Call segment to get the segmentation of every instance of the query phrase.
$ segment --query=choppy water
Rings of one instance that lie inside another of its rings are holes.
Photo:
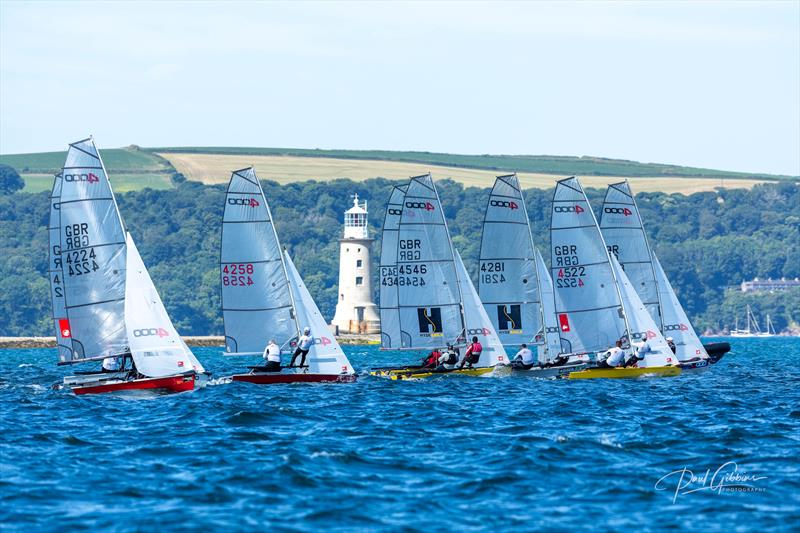
[[[191,393],[145,400],[129,400],[107,396],[80,397],[49,389],[67,371],[54,365],[54,350],[0,350],[0,530],[111,529],[123,531],[209,528],[235,530],[272,527],[312,531],[320,529],[580,529],[596,527],[606,530],[689,527],[699,530],[763,530],[796,528],[800,522],[800,339],[732,339],[734,352],[709,371],[677,378],[630,381],[545,381],[519,377],[493,378],[446,377],[412,382],[396,382],[364,376],[356,384],[272,385],[229,384],[213,386]],[[702,490],[674,497],[679,473],[655,488],[658,478],[685,467],[699,475],[711,468],[707,488],[716,469],[730,460],[738,464],[739,474],[766,478],[744,481],[756,489],[746,492]],[[371,346],[345,348],[357,370],[390,362],[394,356]],[[222,357],[218,349],[196,349],[199,358],[219,377],[247,363],[245,359]]]

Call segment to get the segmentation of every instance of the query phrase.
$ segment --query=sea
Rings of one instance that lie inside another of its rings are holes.
[[[251,385],[224,379],[253,361],[222,356],[219,348],[199,348],[194,351],[214,377],[208,387],[186,394],[133,399],[104,395],[78,397],[53,387],[69,369],[57,366],[54,349],[0,349],[0,531],[166,531],[170,530],[281,531],[512,531],[549,530],[656,531],[683,528],[698,531],[798,531],[800,517],[800,338],[776,338],[731,340],[732,352],[710,369],[677,377],[628,380],[540,380],[522,376],[492,377],[445,376],[417,381],[393,381],[367,375],[370,367],[411,361],[414,354],[382,352],[375,346],[344,347],[360,378],[353,384]]]

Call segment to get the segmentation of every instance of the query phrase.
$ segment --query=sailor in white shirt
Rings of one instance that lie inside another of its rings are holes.
[[[601,368],[616,367],[621,366],[624,361],[625,352],[621,347],[621,341],[617,341],[615,346],[605,352],[601,355],[597,366]]]
[[[107,357],[103,359],[102,364],[102,372],[118,372],[120,369],[120,361],[118,356],[114,356],[112,357]]]
[[[303,334],[298,340],[297,347],[293,355],[290,365],[291,367],[295,366],[295,361],[298,355],[302,355],[300,364],[300,368],[305,366],[306,357],[310,349],[314,342],[314,340],[309,327],[305,327]]]
[[[280,372],[281,368],[281,360],[280,349],[275,339],[271,339],[264,351],[263,356],[265,363],[264,371],[269,372]]]
[[[534,361],[534,357],[532,351],[528,348],[526,344],[521,344],[520,349],[515,356],[511,364],[512,368],[517,369],[522,369],[527,370],[533,367]]]

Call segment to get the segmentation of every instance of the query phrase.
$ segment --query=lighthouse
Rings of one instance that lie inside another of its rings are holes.
[[[357,193],[353,201],[353,206],[344,213],[344,233],[340,243],[339,289],[336,309],[332,324],[341,333],[380,333],[380,323],[376,304],[372,301],[371,268],[371,247],[374,240],[368,236],[367,216],[368,214],[366,201],[360,204]]]

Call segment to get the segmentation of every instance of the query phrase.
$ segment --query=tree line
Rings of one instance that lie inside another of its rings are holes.
[[[777,330],[800,323],[800,291],[747,296],[729,288],[754,277],[800,277],[800,187],[794,183],[761,184],[751,189],[729,189],[688,195],[645,192],[637,195],[648,236],[683,305],[699,330],[732,328],[737,313],[743,321],[744,303],[751,303],[758,314],[770,313]],[[175,190],[144,190],[116,195],[123,218],[132,234],[175,325],[182,334],[222,334],[219,291],[219,242],[225,187],[177,179]],[[377,265],[380,251],[380,231],[390,190],[395,181],[378,178],[360,182],[341,180],[279,184],[269,181],[262,182],[282,244],[288,249],[315,300],[327,318],[332,318],[337,298],[338,268],[338,243],[342,230],[343,211],[352,205],[352,192],[369,201],[369,230],[376,239],[372,256]],[[47,272],[49,193],[26,194],[9,187],[0,197],[0,336],[52,335],[51,313]],[[476,280],[482,221],[489,188],[466,187],[450,180],[436,181],[453,241]],[[525,190],[525,199],[536,243],[548,259],[549,204],[553,190]],[[591,189],[586,192],[597,210],[605,191]],[[378,268],[373,268],[376,298]]]

